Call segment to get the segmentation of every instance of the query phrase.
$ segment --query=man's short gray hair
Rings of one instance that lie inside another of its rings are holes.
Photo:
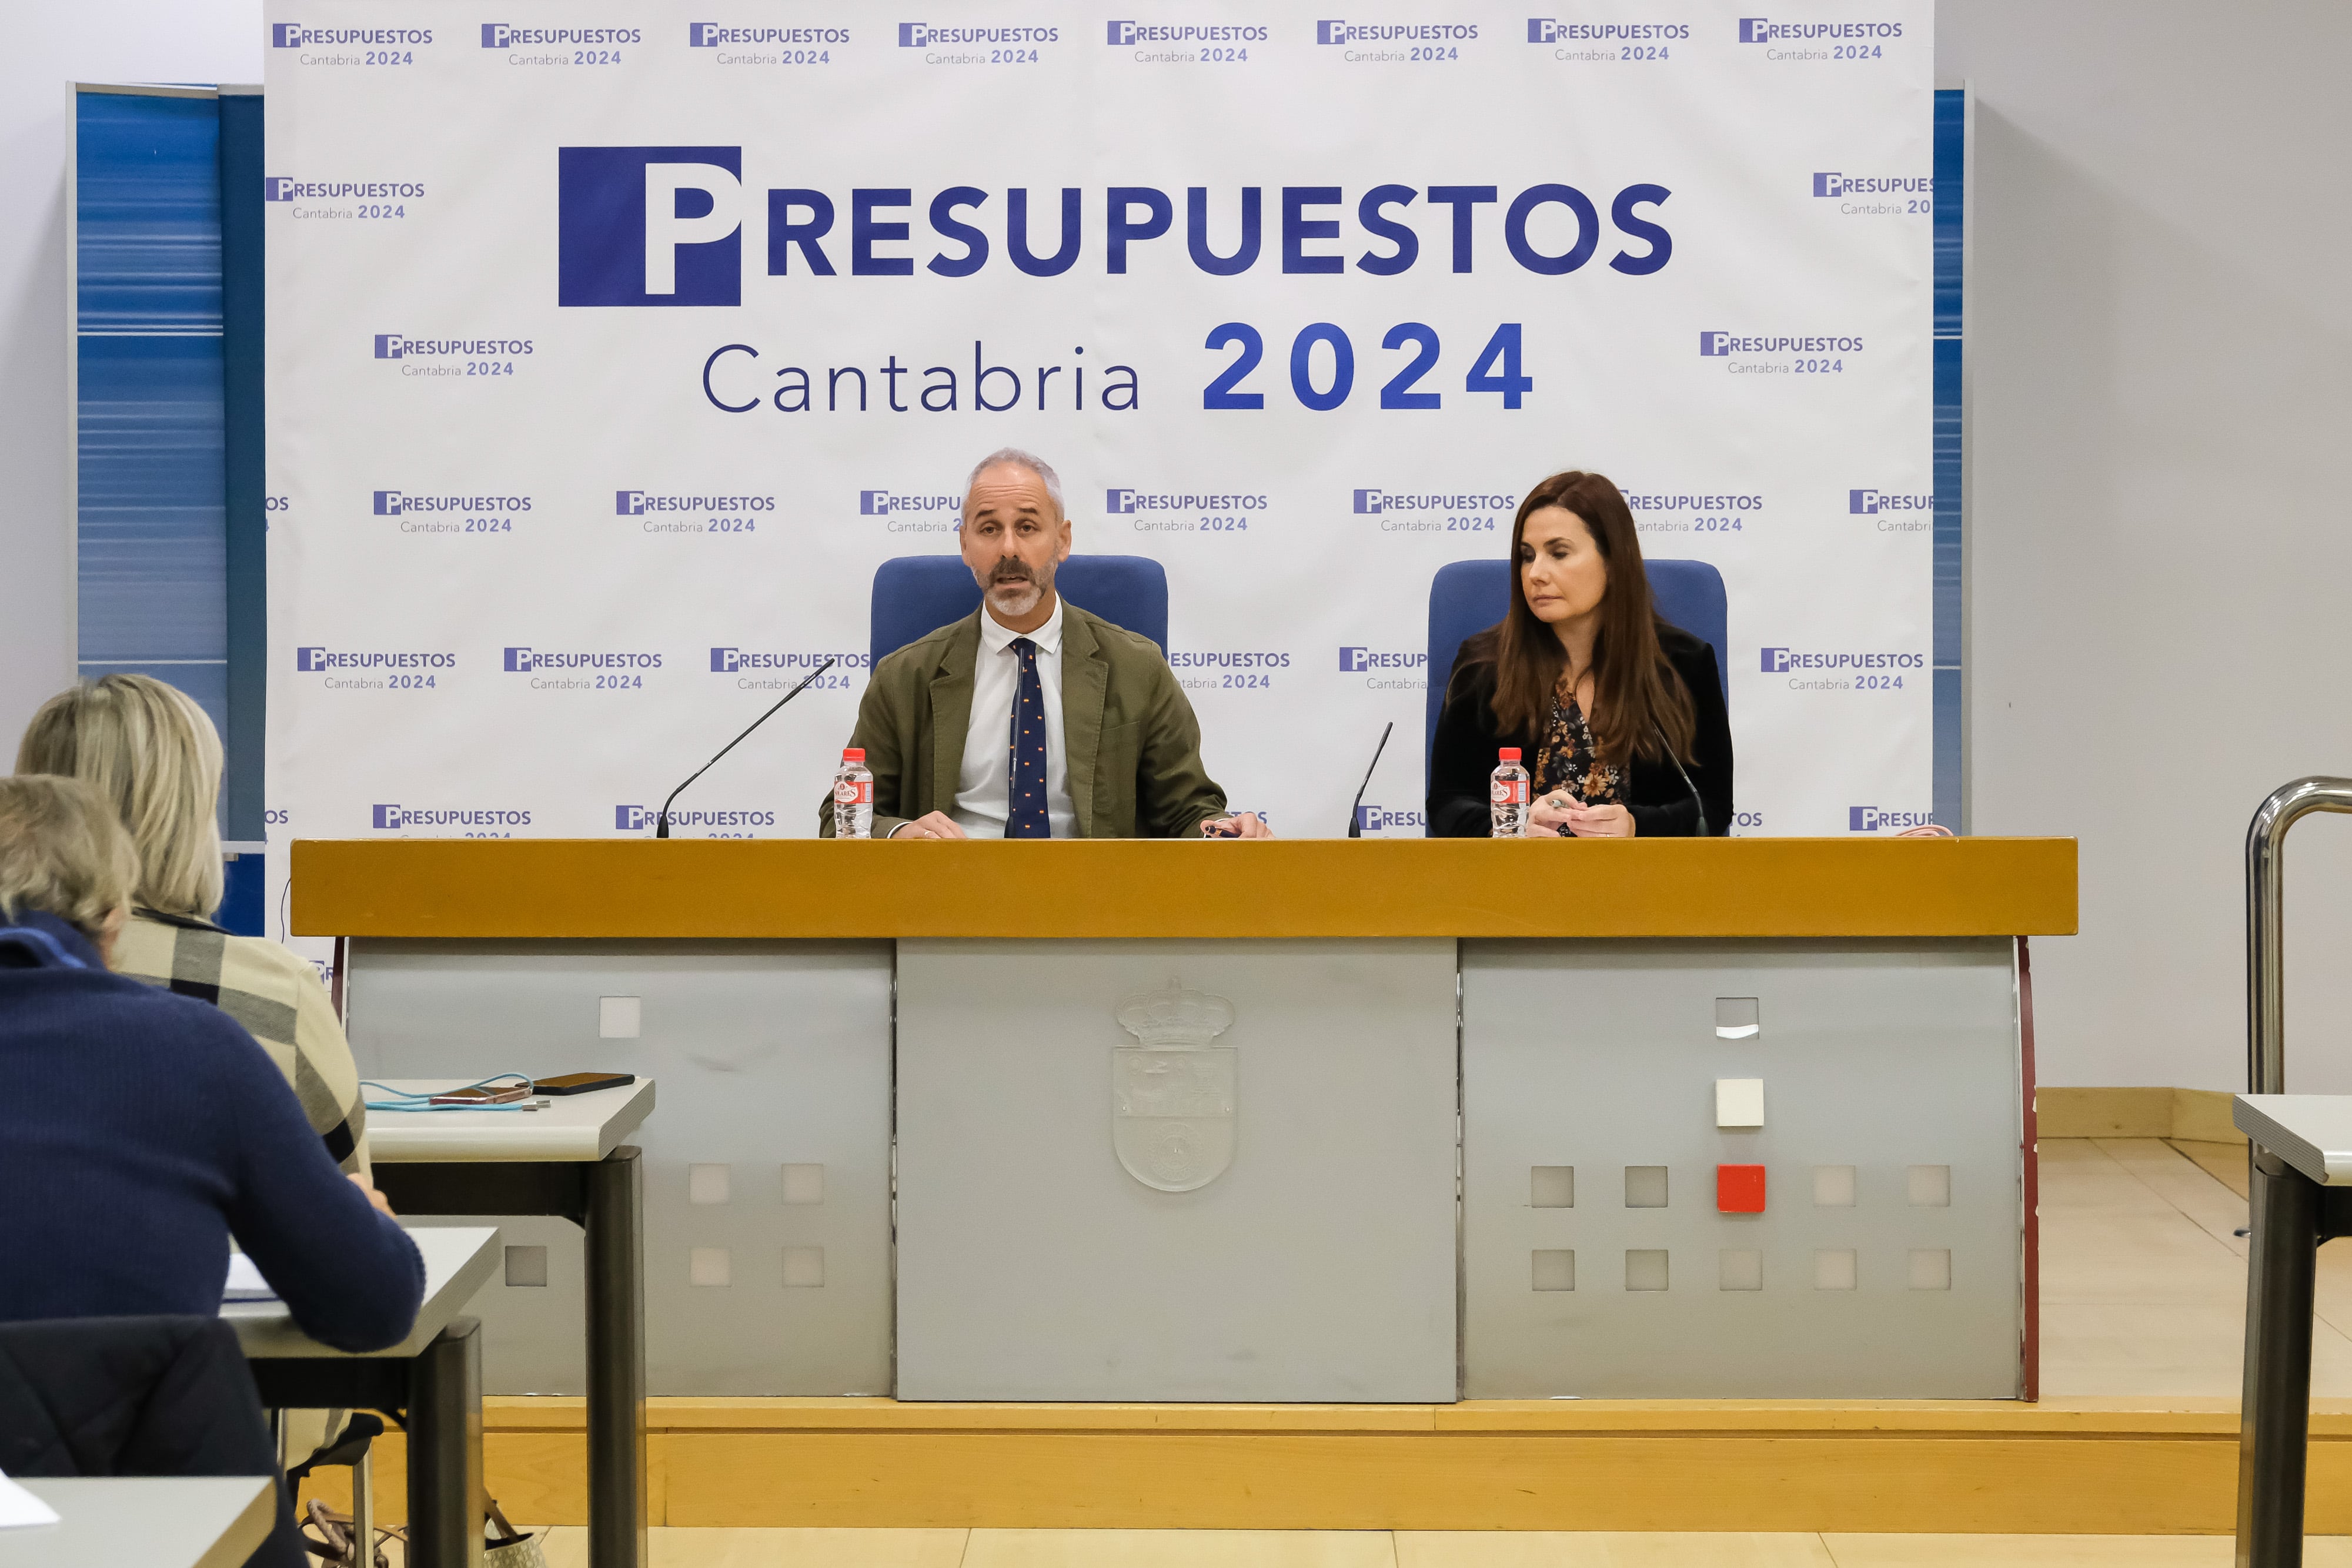
[[[996,466],[1010,465],[1024,468],[1035,475],[1044,485],[1058,514],[1066,516],[1061,482],[1055,469],[1043,459],[1023,449],[1004,446],[980,460],[968,476],[965,493],[965,505],[968,509],[971,486],[984,471]]]

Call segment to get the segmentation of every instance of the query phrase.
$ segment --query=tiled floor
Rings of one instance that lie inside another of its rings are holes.
[[[652,1531],[654,1568],[2228,1568],[2234,1545],[2228,1537],[2021,1536],[1329,1531],[665,1529]],[[2042,1147],[2043,1391],[2048,1397],[2233,1399],[2238,1392],[2246,1242],[2232,1232],[2246,1224],[2242,1149],[2120,1139],[2045,1141]],[[2321,1396],[2352,1396],[2352,1249],[2323,1249],[2313,1389]],[[550,1568],[586,1568],[584,1530],[554,1529],[543,1542]],[[2311,1568],[2352,1568],[2352,1537],[2313,1538],[2305,1556]]]
[[[2241,1385],[2246,1240],[2233,1233],[2246,1225],[2242,1149],[2225,1145],[2174,1145],[2154,1139],[2043,1140],[2041,1163],[2042,1392],[2046,1397],[2237,1397]],[[2312,1385],[2317,1396],[2352,1396],[2352,1249],[2321,1249]]]

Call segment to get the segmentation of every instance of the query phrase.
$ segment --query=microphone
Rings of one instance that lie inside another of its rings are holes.
[[[1368,788],[1370,779],[1384,749],[1386,742],[1393,729],[1393,720],[1386,726],[1351,807],[1349,826],[1346,836],[1351,839],[1360,838],[1360,805],[1362,798]]]
[[[838,662],[837,656],[829,658],[808,675],[691,776],[670,792],[664,801],[657,818],[656,839],[669,838],[668,806],[683,789],[698,779],[745,737]]]
[[[1679,759],[1675,754],[1663,728],[1653,722],[1667,757],[1684,783],[1697,810],[1697,837],[1709,836],[1704,802]]]

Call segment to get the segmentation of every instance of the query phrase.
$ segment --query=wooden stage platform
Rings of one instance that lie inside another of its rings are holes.
[[[2011,1533],[2226,1533],[2232,1528],[2238,1425],[2233,1401],[1864,1402],[1495,1401],[1443,1406],[935,1405],[875,1399],[657,1398],[649,1402],[650,1523],[679,1526],[1906,1531]],[[585,1521],[583,1402],[561,1397],[488,1400],[485,1442],[490,1490],[512,1518],[538,1525]],[[2314,1401],[2309,1531],[2352,1533],[2352,1400]],[[403,1496],[397,1434],[379,1443],[377,1493],[384,1523],[398,1522]],[[340,1506],[346,1472],[323,1472],[318,1494]]]

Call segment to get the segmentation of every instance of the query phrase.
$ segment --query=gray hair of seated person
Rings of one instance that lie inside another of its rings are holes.
[[[1058,516],[1067,517],[1060,478],[1055,469],[1041,457],[1019,448],[1003,447],[979,460],[968,477],[964,494],[964,506],[968,510],[971,488],[982,473],[995,466],[1010,465],[1025,469],[1035,475],[1043,483]]]
[[[18,775],[0,779],[0,918],[13,922],[30,910],[45,913],[73,925],[95,943],[110,918],[128,906],[142,873],[139,857],[111,803],[89,783],[59,775]]]

